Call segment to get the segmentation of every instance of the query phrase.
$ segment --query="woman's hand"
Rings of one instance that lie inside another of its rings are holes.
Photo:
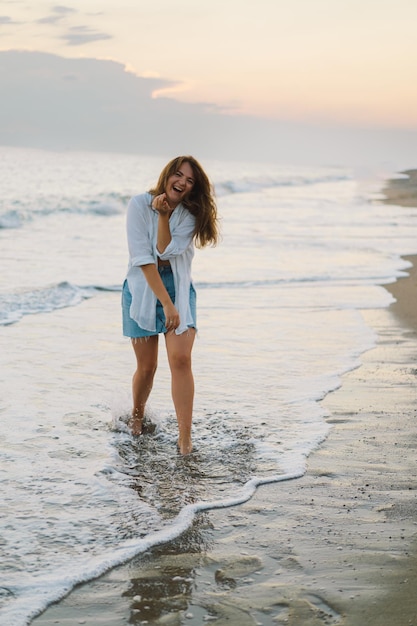
[[[170,216],[173,211],[173,209],[169,206],[165,192],[153,198],[152,207],[162,216]]]
[[[178,311],[172,302],[170,302],[163,307],[164,312],[165,316],[165,325],[168,331],[173,331],[179,327],[180,321],[180,317]]]

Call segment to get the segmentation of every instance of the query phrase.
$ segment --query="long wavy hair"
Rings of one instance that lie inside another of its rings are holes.
[[[196,219],[194,238],[196,246],[201,248],[207,245],[215,246],[219,238],[219,225],[216,202],[213,188],[204,170],[197,160],[191,156],[178,156],[172,160],[165,166],[160,175],[157,184],[150,192],[154,196],[164,193],[167,185],[168,179],[180,169],[184,163],[189,163],[193,171],[194,177],[194,185],[189,195],[183,199],[182,203]]]

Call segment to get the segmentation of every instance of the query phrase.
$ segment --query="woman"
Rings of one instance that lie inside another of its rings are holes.
[[[191,265],[194,254],[194,243],[199,247],[216,244],[218,239],[218,224],[216,203],[210,182],[200,164],[192,156],[182,156],[174,159],[167,164],[161,173],[156,187],[149,192],[135,196],[129,202],[127,213],[127,233],[129,253],[129,263],[127,275],[123,288],[123,334],[131,338],[137,362],[137,368],[132,381],[133,408],[130,423],[133,435],[141,435],[146,401],[151,391],[157,366],[159,333],[164,333],[171,376],[171,389],[179,430],[178,447],[181,454],[189,454],[192,450],[191,432],[194,390],[194,383],[191,365],[191,354],[196,332],[196,296],[191,277]]]

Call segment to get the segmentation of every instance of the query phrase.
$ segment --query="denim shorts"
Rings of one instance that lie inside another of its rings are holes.
[[[156,308],[156,331],[150,331],[143,329],[130,317],[130,309],[132,297],[128,287],[127,280],[125,280],[123,285],[122,296],[122,308],[123,330],[123,335],[132,338],[136,338],[147,337],[167,332],[162,304],[157,299]],[[172,301],[175,302],[175,290],[173,274],[170,266],[160,266],[158,269],[162,280]],[[196,292],[192,284],[190,286],[190,307],[193,319],[193,323],[188,325],[191,328],[197,328],[196,323]]]

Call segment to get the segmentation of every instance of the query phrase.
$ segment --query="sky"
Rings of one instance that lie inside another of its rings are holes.
[[[132,104],[145,107],[154,139],[154,150],[162,150],[162,140],[157,123],[161,119],[162,128],[190,122],[191,130],[183,128],[183,135],[190,135],[192,146],[212,144],[215,134],[231,154],[234,141],[237,153],[242,150],[241,133],[247,134],[246,151],[272,158],[307,138],[306,157],[313,158],[315,146],[332,159],[338,158],[335,142],[339,142],[339,153],[346,152],[355,144],[358,155],[373,152],[376,158],[381,146],[406,159],[414,158],[413,146],[417,137],[417,1],[410,0],[64,0],[65,4],[55,4],[46,0],[0,0],[0,65],[2,84],[9,86],[6,111],[10,123],[6,129],[0,120],[0,142],[24,143],[25,127],[28,143],[40,142],[40,136],[21,104],[24,97],[32,98],[35,77],[42,76],[45,95],[43,107],[66,106],[53,91],[60,73],[92,83],[90,61],[98,60],[103,82],[96,86],[101,99],[109,97],[109,106],[127,120],[123,133],[120,118],[117,124],[120,140],[94,141],[100,149],[134,149],[121,135],[128,135],[127,121],[135,138],[145,137],[144,146],[149,151],[150,137],[139,121],[135,123]],[[44,145],[52,144],[45,119],[41,127]],[[11,51],[25,51],[17,67]],[[75,107],[82,110],[84,96],[80,91]],[[182,135],[172,133],[167,149]],[[81,123],[79,134],[82,147],[88,147],[81,140],[86,128]],[[103,124],[116,124],[109,118],[97,116]],[[93,105],[91,92],[85,104],[88,111]],[[274,152],[267,137],[282,147]],[[108,70],[108,96],[105,89],[105,66]]]

